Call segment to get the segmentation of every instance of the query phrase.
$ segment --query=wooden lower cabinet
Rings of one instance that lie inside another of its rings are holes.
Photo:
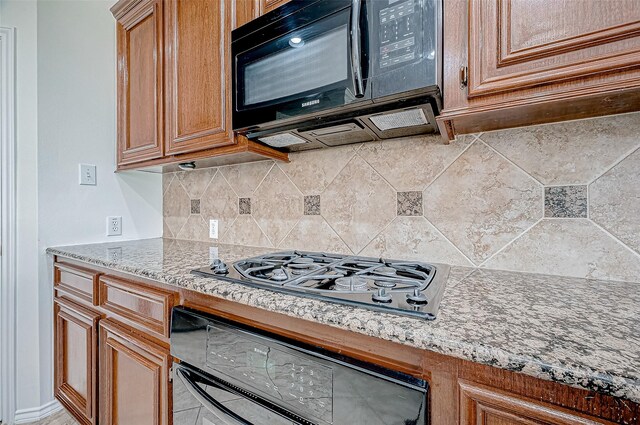
[[[95,424],[97,413],[97,370],[98,344],[97,325],[101,314],[62,298],[54,300],[54,319],[55,323],[54,334],[54,356],[55,362],[54,373],[55,397],[83,424]]]
[[[551,424],[566,425],[613,424],[598,418],[592,417],[520,396],[498,389],[466,381],[459,381],[460,407],[460,425],[546,425]]]
[[[170,393],[169,370],[171,366],[171,359],[167,349],[142,339],[125,327],[109,319],[100,322],[100,372],[99,377],[100,387],[99,394],[100,424],[119,425],[170,425]]]

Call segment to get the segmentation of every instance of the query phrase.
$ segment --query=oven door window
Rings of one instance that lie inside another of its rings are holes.
[[[206,381],[199,379],[190,379],[194,376],[187,373],[181,376],[179,370],[185,370],[176,364],[176,371],[173,386],[173,425],[295,425],[295,423],[259,405],[248,399],[213,385],[207,385]]]
[[[256,47],[236,55],[236,110],[241,111],[252,111],[267,109],[279,119],[343,105],[359,100],[354,94],[354,82],[351,62],[350,27],[350,8],[346,8],[307,25],[278,36]]]

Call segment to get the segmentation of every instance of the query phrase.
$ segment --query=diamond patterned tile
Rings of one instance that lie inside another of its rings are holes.
[[[239,197],[251,197],[254,191],[263,180],[269,171],[274,165],[274,161],[260,161],[257,162],[241,164],[230,166],[220,167],[220,170],[238,196]]]
[[[386,181],[368,164],[360,156],[356,155],[337,176],[322,195],[322,215],[338,234],[347,244],[353,252],[358,252],[372,240],[396,215],[396,193]]]
[[[180,231],[175,237],[177,239],[191,240],[204,241],[210,241],[209,237],[208,226],[200,215],[191,215],[187,220],[185,224]]]
[[[176,177],[181,183],[185,189],[188,195],[192,198],[199,198],[207,187],[216,172],[216,168],[206,168],[204,169],[199,169],[187,171],[177,172]]]
[[[358,154],[364,159],[398,191],[424,190],[428,184],[432,182],[434,178],[453,162],[458,155],[467,147],[472,137],[462,137],[448,145],[444,144],[440,135],[428,135],[403,139],[369,143],[363,145]]]
[[[222,243],[262,247],[274,247],[257,224],[251,215],[240,215],[231,225],[226,233],[221,237],[220,242]]]
[[[177,235],[182,227],[185,223],[190,214],[191,204],[189,197],[178,180],[174,178],[169,184],[165,193],[163,204],[163,215],[165,224],[173,235]]]
[[[327,149],[315,150],[290,154],[290,163],[278,163],[278,165],[289,177],[304,195],[320,194],[354,155],[355,151],[353,146],[343,146]]]
[[[217,173],[213,178],[202,196],[200,203],[200,211],[205,223],[209,223],[209,220],[214,219],[218,220],[218,234],[221,238],[238,215],[238,198],[233,190],[221,174]]]
[[[343,254],[350,254],[351,250],[346,245],[321,216],[317,215],[307,215],[302,218],[288,235],[284,238],[279,247],[281,249],[292,249],[329,252]]]
[[[640,145],[640,112],[606,117],[497,131],[481,134],[481,139],[511,160],[545,185],[564,185],[587,184],[610,167],[626,153]]]
[[[480,264],[539,220],[543,214],[543,187],[530,177],[501,157],[483,143],[476,141],[463,155],[424,191],[424,216],[436,227],[468,257],[476,264]]]
[[[273,245],[278,245],[303,215],[303,196],[279,167],[273,167],[269,172],[262,183],[256,190],[252,199],[252,214],[258,224]]]
[[[640,149],[625,159],[594,182],[589,186],[590,210],[590,217],[600,225],[636,251],[640,253]]]
[[[640,258],[608,235],[587,219],[544,219],[486,263],[485,267],[498,269],[586,278],[634,281],[640,281]]]

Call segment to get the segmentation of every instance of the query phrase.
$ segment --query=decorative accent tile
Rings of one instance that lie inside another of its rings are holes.
[[[555,186],[555,187],[545,187],[545,217],[560,218],[587,218],[587,186]]]
[[[238,215],[238,199],[235,193],[224,178],[221,173],[217,173],[213,178],[201,198],[201,214],[206,224],[212,219],[218,220],[219,232],[219,238],[223,235]]]
[[[423,216],[423,193],[420,191],[410,191],[408,192],[397,192],[397,215],[402,216]]]
[[[254,219],[251,215],[239,215],[235,221],[231,225],[226,233],[221,237],[220,242],[223,243],[238,245],[243,245],[259,247],[274,247],[262,231]]]
[[[190,199],[182,186],[177,179],[173,179],[169,184],[169,185],[164,196],[163,209],[163,215],[165,224],[173,235],[177,235],[180,230],[187,220],[190,214]]]
[[[191,215],[187,220],[185,224],[180,231],[175,237],[178,239],[190,240],[203,241],[210,241],[209,237],[208,226],[200,215]]]
[[[590,215],[593,220],[640,254],[640,149],[629,156],[591,184],[589,188],[590,200]]]
[[[188,195],[192,198],[200,198],[216,173],[217,169],[215,168],[206,168],[204,169],[199,169],[187,171],[183,171],[175,173],[178,180],[180,181]]]
[[[629,114],[519,128],[481,134],[481,139],[500,152],[545,185],[563,185],[586,184],[602,173],[627,152],[640,145],[640,113]]]
[[[200,203],[201,203],[200,199],[191,199],[191,214],[200,214]]]
[[[389,223],[396,217],[396,193],[382,177],[357,154],[344,168],[322,194],[323,202],[323,216],[331,226],[345,242],[353,252],[358,252],[365,246]]]
[[[239,198],[239,214],[244,215],[251,214],[251,198]]]
[[[476,142],[424,192],[424,212],[427,219],[437,228],[469,258],[476,264],[480,264],[527,229],[542,217],[542,187],[527,175],[480,142]]]
[[[394,221],[368,244],[359,254],[366,256],[375,257],[395,258],[399,256],[403,259],[427,262],[441,262],[455,265],[472,266],[468,259],[457,250],[453,245],[440,235],[434,227],[423,217],[397,217]]]
[[[320,195],[309,195],[304,197],[304,215],[321,215],[320,199]]]
[[[278,165],[293,182],[303,194],[319,194],[330,184],[343,167],[349,162],[356,152],[352,146],[343,146],[327,149],[315,150],[290,154],[290,163],[278,163]]]
[[[351,251],[341,238],[336,234],[323,217],[316,215],[307,215],[302,217],[292,230],[284,239],[279,246],[280,249],[302,249],[312,251],[322,251],[345,254],[350,254]]]
[[[637,281],[640,274],[640,258],[634,254],[586,219],[568,219],[562,220],[544,219],[484,265],[489,268],[597,279],[604,278],[612,280]]]
[[[252,199],[252,214],[258,224],[273,245],[277,246],[295,225],[303,214],[303,196],[279,167],[273,167],[261,184],[256,190]]]
[[[238,197],[251,197],[254,191],[263,180],[269,171],[274,165],[274,161],[261,161],[257,162],[241,164],[230,166],[220,167],[220,170],[231,186],[236,193]]]
[[[417,190],[423,190],[440,173],[455,160],[458,155],[467,147],[473,138],[462,137],[448,145],[444,144],[440,135],[423,136],[380,142],[365,143],[357,153],[363,158],[398,191]]]

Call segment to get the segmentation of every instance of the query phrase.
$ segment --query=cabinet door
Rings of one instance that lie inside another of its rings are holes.
[[[97,368],[98,346],[97,326],[100,315],[65,299],[56,298],[54,302],[55,344],[54,349],[55,365],[54,369],[55,393],[56,398],[83,424],[95,424],[97,411]]]
[[[613,424],[610,422],[555,406],[529,399],[497,389],[465,381],[459,381],[460,399],[460,425],[547,425],[551,424],[568,425]]]
[[[512,91],[552,83],[565,83],[580,78],[640,67],[640,8],[637,0],[617,0],[613,2],[598,0],[469,0],[469,97]],[[614,90],[615,81],[609,83]]]
[[[290,1],[291,0],[260,0],[261,2],[261,14],[267,13]]]
[[[108,319],[100,322],[100,423],[112,425],[168,425],[170,421],[169,415],[170,403],[169,399],[170,389],[169,375],[170,357],[167,350],[152,343],[142,340],[125,327]]]
[[[231,120],[232,92],[230,57],[230,36],[233,20],[233,7],[232,0],[167,0],[165,4],[166,23],[166,105],[167,155],[189,152],[227,145],[234,143]]]
[[[144,0],[118,19],[117,27],[118,95],[118,165],[128,164],[161,157],[163,153],[163,38],[162,34],[163,4],[161,0]]]

